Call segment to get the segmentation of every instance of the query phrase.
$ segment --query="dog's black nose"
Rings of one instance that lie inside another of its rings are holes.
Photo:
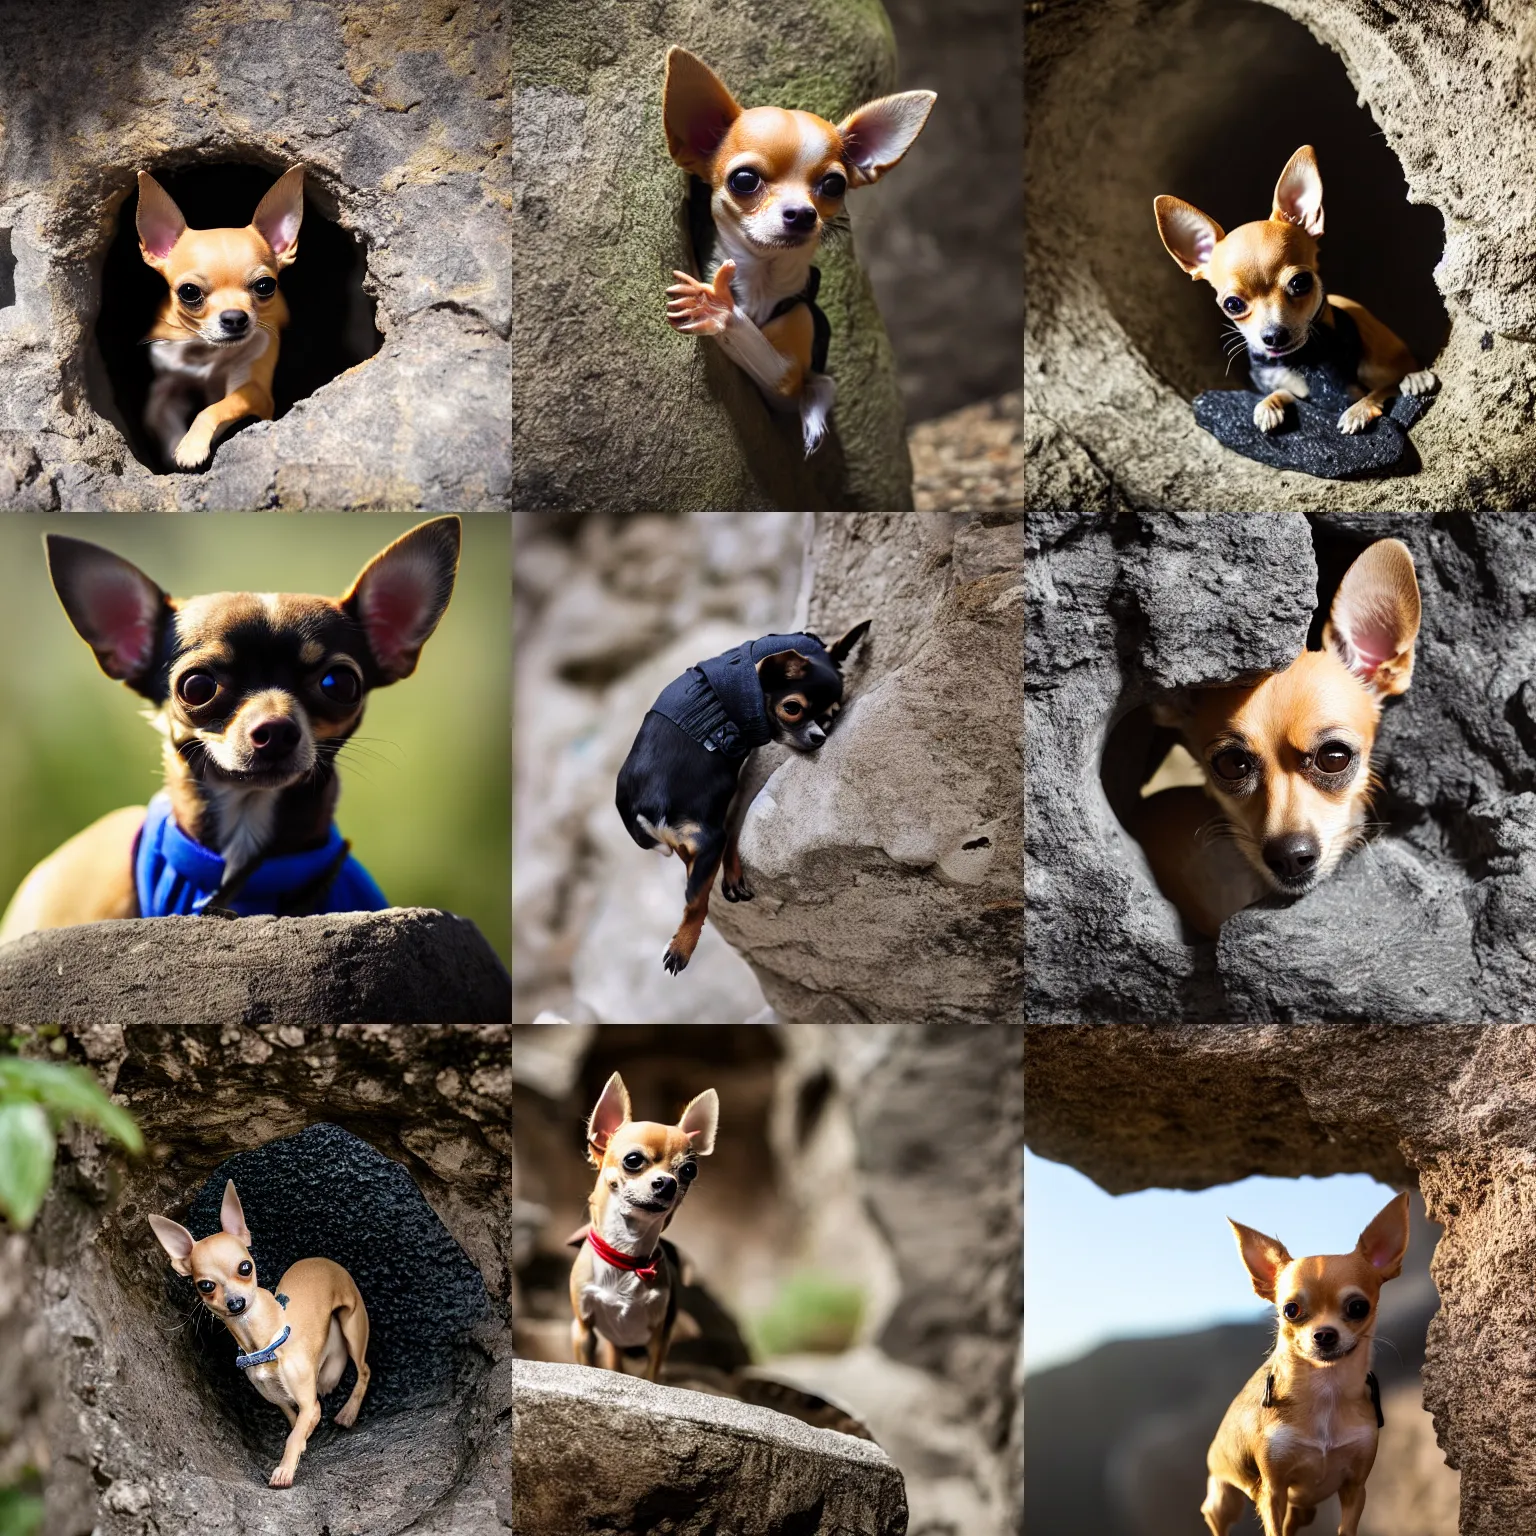
[[[1289,330],[1283,327],[1273,327],[1261,333],[1261,338],[1265,346],[1275,350],[1288,344],[1291,338]]]
[[[808,205],[784,207],[782,214],[784,223],[787,229],[796,232],[806,232],[815,227],[817,217],[816,209]]]
[[[1339,1341],[1339,1333],[1335,1328],[1325,1327],[1314,1330],[1313,1340],[1316,1347],[1323,1351],[1328,1352],[1337,1348]]]
[[[227,309],[220,312],[219,320],[222,329],[232,335],[239,335],[248,329],[250,322],[250,315],[242,309]]]
[[[226,1302],[226,1309],[232,1315],[236,1315],[244,1311],[247,1304],[245,1299],[237,1296],[230,1296]]]
[[[653,1191],[661,1198],[670,1199],[676,1189],[677,1181],[673,1176],[665,1174],[658,1174],[653,1180]]]
[[[250,731],[249,738],[253,748],[262,758],[277,759],[287,755],[298,745],[302,734],[298,726],[291,720],[281,717],[276,717],[258,722]]]
[[[1268,838],[1263,845],[1263,857],[1267,866],[1281,881],[1293,883],[1309,877],[1315,870],[1321,851],[1319,842],[1315,835],[1304,831]]]

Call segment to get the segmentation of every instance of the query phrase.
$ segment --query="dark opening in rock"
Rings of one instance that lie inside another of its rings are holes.
[[[12,249],[12,232],[10,228],[0,228],[0,308],[13,306],[16,302],[15,279],[15,259]]]
[[[313,182],[307,183],[297,259],[281,275],[281,289],[291,313],[283,332],[274,384],[275,411],[278,416],[340,374],[378,352],[384,340],[375,325],[375,302],[363,289],[367,257],[357,237],[340,225]],[[165,281],[142,261],[136,230],[137,188],[123,202],[102,272],[100,313],[94,328],[105,376],[92,369],[91,404],[122,430],[136,458],[158,473],[166,469],[158,446],[143,426],[143,410],[153,376],[143,340],[166,293]],[[192,228],[244,227],[283,168],[218,162],[174,169],[146,167],[171,195]]]
[[[227,1179],[235,1182],[252,1236],[251,1251],[260,1285],[275,1290],[286,1268],[303,1257],[327,1257],[347,1268],[362,1294],[369,1317],[371,1383],[359,1416],[359,1426],[422,1403],[453,1397],[464,1335],[490,1310],[481,1275],[426,1202],[407,1170],[340,1126],[319,1122],[287,1138],[233,1156],[209,1177],[191,1203],[183,1222],[199,1239],[219,1229],[219,1209]],[[177,1311],[197,1321],[179,1335],[224,1415],[263,1464],[280,1458],[287,1427],[279,1411],[259,1395],[234,1365],[233,1336],[199,1303],[191,1281],[168,1270],[168,1292]],[[356,1380],[351,1362],[335,1390],[321,1402],[324,1417],[305,1454],[310,1459],[349,1436],[332,1422]]]
[[[1194,5],[1159,9],[1154,25],[1126,33],[1141,62],[1131,85],[1101,98],[1093,134],[1097,183],[1092,197],[1076,200],[1093,226],[1082,246],[1119,322],[1156,371],[1188,398],[1206,389],[1245,385],[1241,355],[1227,372],[1221,341],[1231,339],[1209,286],[1185,278],[1163,248],[1152,213],[1153,197],[1169,193],[1192,203],[1227,229],[1268,216],[1276,181],[1291,154],[1305,142],[1315,147],[1323,179],[1326,231],[1321,242],[1321,272],[1327,288],[1362,303],[1403,338],[1423,366],[1430,365],[1448,333],[1449,320],[1431,274],[1444,245],[1443,219],[1436,209],[1409,205],[1403,170],[1370,111],[1359,103],[1341,58],[1298,23],[1276,10],[1242,0],[1198,0]]]

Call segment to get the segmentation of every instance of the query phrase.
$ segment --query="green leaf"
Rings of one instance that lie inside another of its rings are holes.
[[[7,1056],[0,1058],[0,1102],[22,1098],[41,1104],[57,1117],[77,1119],[95,1125],[120,1142],[129,1152],[137,1154],[143,1150],[143,1139],[130,1114],[110,1100],[93,1074],[81,1067]]]
[[[28,1230],[36,1216],[51,1182],[55,1148],[55,1136],[46,1114],[40,1105],[30,1102],[0,1103],[0,1211],[20,1230]]]
[[[41,1530],[45,1513],[42,1499],[19,1488],[0,1488],[0,1536],[34,1536]]]

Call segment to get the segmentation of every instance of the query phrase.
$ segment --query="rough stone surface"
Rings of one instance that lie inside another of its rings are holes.
[[[1392,229],[1360,209],[1372,188],[1346,188],[1346,162],[1372,153],[1371,134],[1335,115],[1319,121],[1311,86],[1333,61],[1262,6],[1077,0],[1043,8],[1029,34],[1026,254],[1026,392],[1031,448],[1031,505],[1155,509],[1508,509],[1529,507],[1536,489],[1536,293],[1529,231],[1536,208],[1536,98],[1528,88],[1531,18],[1519,0],[1500,0],[1469,13],[1416,0],[1394,7],[1390,25],[1372,0],[1281,0],[1277,7],[1338,55],[1398,164],[1375,175],[1379,190],[1402,174],[1409,199],[1442,215],[1445,245],[1433,275],[1451,330],[1438,354],[1420,357],[1442,377],[1440,401],[1413,436],[1423,469],[1393,480],[1327,483],[1238,460],[1197,427],[1188,410],[1192,346],[1220,369],[1220,352],[1209,333],[1213,296],[1180,277],[1157,238],[1149,201],[1164,191],[1190,197],[1189,168],[1221,156],[1227,188],[1251,173],[1267,184],[1209,211],[1227,227],[1267,213],[1269,191],[1286,157],[1305,135],[1320,147],[1329,223],[1321,248],[1325,281],[1393,321],[1380,273],[1403,259],[1401,199]],[[1341,220],[1358,217],[1361,284],[1339,270]],[[1305,129],[1274,102],[1306,100]]]
[[[6,135],[0,142],[0,217],[14,256],[14,303],[0,309],[0,371],[8,380],[0,411],[0,503],[40,510],[147,510],[357,508],[472,510],[507,504],[510,492],[510,156],[504,97],[510,40],[503,8],[491,3],[330,4],[319,0],[233,10],[180,0],[54,4],[25,0],[4,9]],[[303,161],[311,197],[363,243],[384,349],[271,423],[249,426],[216,450],[212,468],[197,474],[154,475],[134,458],[120,432],[102,414],[100,362],[94,338],[101,264],[137,170],[237,161],[276,171]]]
[[[1461,1536],[1496,1536],[1525,1527],[1536,1498],[1536,1470],[1525,1450],[1536,1430],[1536,1383],[1529,1369],[1529,1297],[1536,1286],[1536,1247],[1528,1217],[1536,1165],[1536,1032],[1528,1026],[1408,1028],[1354,1024],[1334,1027],[1039,1027],[1028,1032],[1027,1144],[1042,1156],[1071,1163],[1113,1193],[1148,1187],[1200,1188],[1257,1174],[1283,1176],[1360,1171],[1400,1185],[1418,1183],[1430,1219],[1444,1226],[1431,1268],[1441,1303],[1430,1328],[1423,1393],[1448,1463],[1461,1471]]]
[[[777,1015],[796,1022],[911,1021],[983,1022],[1018,1017],[1022,911],[1020,884],[1022,544],[1019,514],[1002,511],[973,514],[858,514],[817,520],[796,622],[828,637],[867,617],[873,624],[846,676],[845,705],[825,746],[809,757],[778,746],[761,749],[743,772],[763,783],[743,822],[740,847],[753,902],[711,905],[710,920],[752,965]]]
[[[827,443],[806,461],[796,418],[771,412],[755,385],[713,345],[672,330],[663,318],[670,271],[693,267],[686,217],[686,179],[667,153],[660,115],[666,47],[683,45],[706,60],[744,104],[805,108],[836,121],[859,103],[892,90],[895,64],[891,25],[876,0],[813,0],[783,11],[738,4],[701,9],[689,0],[663,0],[646,7],[606,0],[574,8],[517,0],[512,9],[518,232],[513,396],[516,498],[520,507],[668,511],[713,508],[899,508],[911,506],[911,475],[892,353],[869,285],[848,238],[822,248],[820,303],[833,327],[829,367],[840,391]]]
[[[178,918],[121,920],[32,933],[0,948],[0,1018],[17,1023],[62,1023],[83,1027],[159,1022],[305,1025],[316,1022],[501,1022],[510,1016],[510,981],[506,970],[472,921],[429,909],[404,909],[298,918],[258,917],[224,920]]]
[[[1038,1023],[1119,1020],[1463,1022],[1532,1017],[1531,922],[1536,910],[1536,701],[1536,626],[1530,594],[1536,535],[1520,517],[1351,516],[1309,522],[1297,513],[1098,518],[1034,516],[1030,530],[1026,796],[1029,829],[1026,1013]],[[1287,665],[1306,644],[1322,580],[1327,600],[1355,553],[1384,535],[1404,539],[1415,558],[1424,611],[1412,688],[1385,710],[1373,764],[1383,784],[1373,805],[1384,829],[1315,892],[1289,905],[1274,897],[1232,917],[1216,942],[1189,942],[1112,807],[1129,805],[1166,745],[1140,708],[1169,688],[1216,683]]]
[[[760,1536],[906,1536],[908,1515],[901,1476],[882,1451],[869,1441],[814,1428],[772,1410],[579,1366],[514,1362],[513,1493],[520,1536],[557,1536],[578,1529],[600,1536],[622,1536],[652,1528],[662,1519],[676,1536],[703,1536],[723,1529]]]
[[[28,1244],[28,1270],[54,1361],[43,1424],[52,1455],[48,1489],[51,1530],[131,1536],[195,1529],[219,1536],[312,1536],[492,1536],[510,1529],[510,1073],[505,1029],[374,1026],[251,1026],[97,1025],[64,1035],[71,1055],[90,1064],[136,1118],[155,1156],[128,1163],[87,1132],[68,1135],[52,1191]],[[384,1331],[370,1360],[383,1396],[350,1433],[325,1429],[312,1443],[292,1490],[268,1489],[269,1459],[228,1412],[199,1355],[225,1332],[174,1298],[145,1213],[183,1210],[232,1158],[255,1232],[279,1254],[289,1237],[358,1241]],[[315,1200],[303,1210],[267,1208],[261,1165],[274,1170],[295,1150],[292,1142],[264,1154],[257,1149],[323,1121],[322,1139],[349,1132],[403,1170],[421,1194],[402,1204],[401,1172],[388,1173],[393,1210],[415,1209],[398,1230],[361,1231],[373,1197],[358,1185],[339,1200],[336,1186],[359,1172],[377,1193],[387,1182],[372,1154],[352,1150],[336,1165],[331,1189],[303,1177]],[[424,1282],[411,1266],[447,1263],[463,1278],[467,1254],[490,1306],[477,1322],[458,1307],[454,1337],[435,1357],[411,1343],[403,1304]],[[383,1388],[398,1346],[413,1395]],[[452,1255],[438,1221],[464,1254]]]

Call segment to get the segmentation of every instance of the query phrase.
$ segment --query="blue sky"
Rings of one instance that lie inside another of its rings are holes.
[[[1025,1153],[1025,1371],[1070,1361],[1109,1339],[1181,1332],[1214,1324],[1262,1319],[1272,1310],[1252,1292],[1226,1220],[1228,1216],[1281,1239],[1293,1255],[1345,1252],[1394,1192],[1365,1175],[1291,1179],[1257,1177],[1197,1192],[1156,1189],[1113,1198],[1074,1169]]]

